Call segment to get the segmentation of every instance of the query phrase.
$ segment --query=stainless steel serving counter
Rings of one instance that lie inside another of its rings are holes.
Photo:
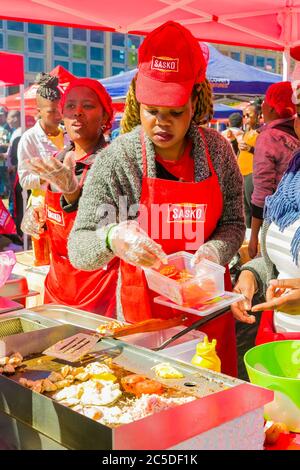
[[[103,425],[64,406],[48,397],[25,388],[18,383],[19,374],[9,377],[0,374],[0,434],[3,448],[30,449],[157,449],[260,449],[263,444],[263,405],[273,399],[273,393],[269,391],[227,376],[169,359],[170,363],[183,373],[184,379],[157,379],[164,384],[191,393],[198,398],[194,401],[168,409],[131,423],[113,427]],[[142,347],[137,347],[120,340],[102,339],[96,346],[92,360],[100,361],[106,358],[113,358],[114,363],[132,372],[154,377],[153,366],[166,361],[165,356]],[[65,323],[92,329],[107,320],[107,318],[66,307],[54,305],[37,307],[33,311],[23,310],[5,315],[6,319],[18,315],[42,317],[53,325]],[[23,376],[34,379],[48,376],[50,370],[57,369],[62,364],[42,355],[34,361],[28,360]]]

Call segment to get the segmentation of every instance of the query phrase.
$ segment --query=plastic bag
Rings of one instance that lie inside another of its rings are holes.
[[[15,264],[16,264],[16,257],[14,252],[12,251],[7,251],[5,252],[1,252],[0,255],[0,288],[3,286],[9,277]]]
[[[25,233],[37,239],[44,233],[44,227],[46,220],[45,214],[45,210],[43,205],[37,206],[32,205],[27,208],[24,214],[21,224],[21,230]]]

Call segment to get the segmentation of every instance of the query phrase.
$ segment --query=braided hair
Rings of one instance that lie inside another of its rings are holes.
[[[209,82],[206,78],[203,82],[194,85],[192,92],[192,100],[195,101],[195,111],[192,120],[198,125],[204,125],[212,119],[213,113],[212,90]],[[135,127],[141,124],[140,115],[140,105],[137,101],[135,91],[136,75],[131,82],[126,97],[124,113],[120,125],[121,129],[121,133],[128,133]]]
[[[58,78],[55,76],[51,76],[50,74],[41,72],[37,75],[36,80],[36,84],[40,86],[38,87],[37,91],[37,95],[41,97],[50,101],[55,101],[60,99],[61,95],[61,93],[58,87]]]

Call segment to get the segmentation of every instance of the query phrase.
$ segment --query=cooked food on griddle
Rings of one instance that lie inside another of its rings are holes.
[[[64,377],[61,372],[52,371],[48,377],[49,380],[54,383],[57,382],[58,382],[64,379]]]
[[[105,405],[109,405],[115,402],[122,394],[119,384],[111,381],[100,381],[88,381],[82,385],[83,393],[80,399],[80,403],[84,405],[99,405],[97,406]]]
[[[71,385],[60,390],[56,393],[51,396],[58,401],[63,401],[63,400],[75,398],[79,401],[81,394],[82,396],[83,391],[81,388],[76,385]]]
[[[105,425],[116,426],[122,424],[126,424],[143,418],[152,414],[190,402],[197,398],[192,396],[178,397],[166,397],[162,395],[152,394],[150,395],[143,395],[139,398],[129,399],[123,404],[110,407],[99,407],[98,409],[102,416],[99,419],[93,418]],[[85,407],[83,414],[85,414],[86,409]]]
[[[145,394],[162,394],[164,391],[164,386],[160,383],[154,380],[148,378],[142,375],[135,374],[131,374],[122,378],[121,379],[121,384],[123,388],[126,392],[131,393],[139,397]]]
[[[22,367],[23,357],[19,352],[15,352],[9,356],[4,356],[0,357],[0,374],[14,374],[16,370],[16,368]]]
[[[23,377],[18,380],[20,384],[38,393],[46,393],[61,404],[67,406],[80,413],[103,424],[114,426],[134,421],[159,411],[194,400],[197,398],[173,388],[167,387],[158,381],[140,374],[131,373],[122,367],[116,364],[110,358],[103,362],[93,362],[84,367],[63,366],[60,370],[50,372],[47,378],[33,381]],[[156,366],[157,370],[162,371],[175,378],[182,377],[181,373],[167,363],[163,363]]]
[[[100,376],[106,373],[112,373],[112,371],[109,367],[109,366],[104,363],[97,362],[93,362],[89,364],[83,369],[87,372],[90,373],[91,376],[95,378],[100,378]]]
[[[175,379],[182,378],[185,376],[184,375],[169,363],[165,362],[167,363],[160,363],[152,367],[152,370],[154,370],[157,377],[158,377],[166,379]]]
[[[107,323],[104,324],[97,327],[96,331],[101,334],[106,335],[113,335],[114,331],[117,329],[119,329],[127,325],[127,323],[116,320],[112,320]]]

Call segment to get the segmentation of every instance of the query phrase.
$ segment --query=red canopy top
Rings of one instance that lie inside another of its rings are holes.
[[[3,52],[0,52],[0,86],[9,86],[20,85],[24,84],[24,59],[22,55],[11,54]]]
[[[110,1],[78,0],[16,0],[10,1],[0,0],[0,17],[14,20],[90,28],[133,33],[145,33],[152,30],[159,25],[168,20],[178,21],[190,29],[194,36],[200,40],[211,42],[224,43],[269,49],[282,50],[288,47],[294,47],[300,44],[300,0],[253,0],[246,2],[239,0],[150,0],[145,1],[135,0],[116,0]]]

